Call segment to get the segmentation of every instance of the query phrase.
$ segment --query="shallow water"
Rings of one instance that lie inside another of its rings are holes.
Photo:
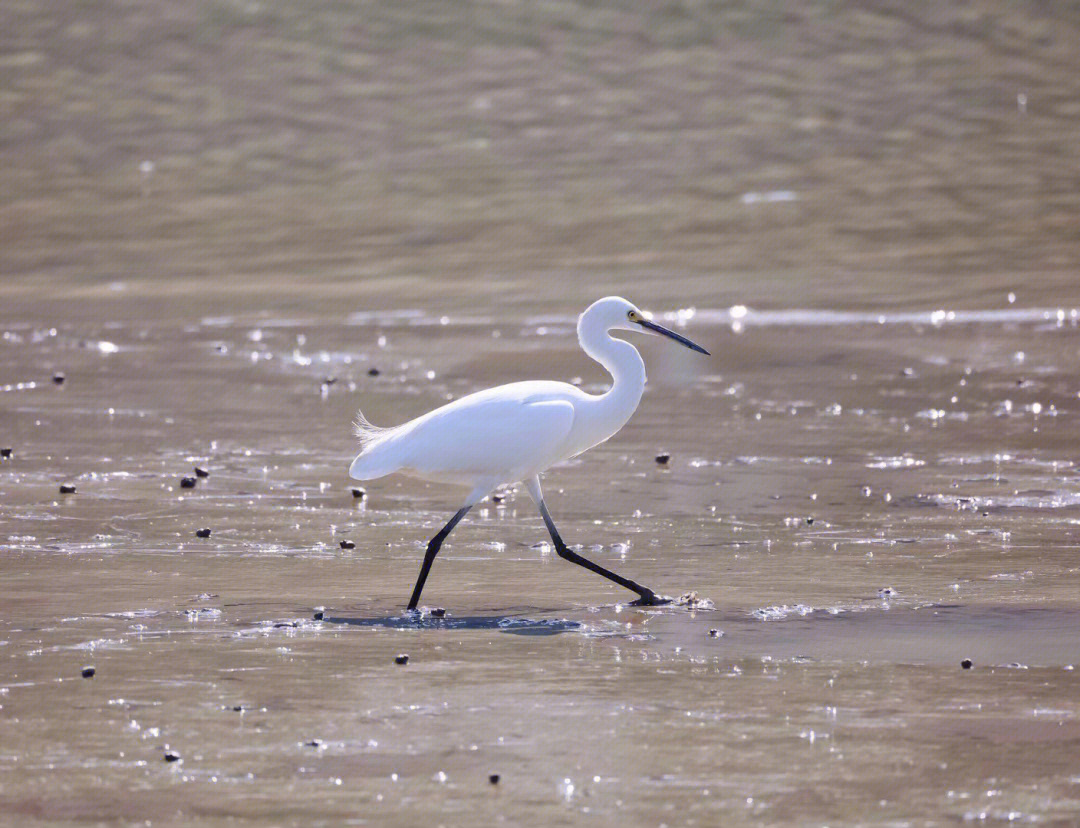
[[[1076,132],[1080,19],[1069,5],[965,5],[910,13],[904,5],[824,4],[784,10],[765,0],[739,6],[408,5],[142,4],[91,9],[14,1],[0,6],[0,449],[0,592],[0,824],[555,825],[1073,823],[1080,819],[1080,541],[1080,222]],[[562,535],[591,559],[693,605],[632,609],[623,591],[555,556],[525,491],[476,507],[443,547],[423,595],[445,617],[402,615],[427,541],[458,507],[458,492],[394,477],[368,483],[358,500],[346,475],[357,406],[376,424],[397,423],[475,389],[524,378],[567,379],[599,392],[607,377],[577,349],[573,321],[588,301],[618,291],[712,350],[709,360],[657,340],[639,340],[651,378],[638,413],[612,441],[548,472],[544,491]],[[182,489],[197,464],[210,475]]]
[[[565,537],[599,562],[674,595],[696,590],[701,606],[630,609],[621,590],[554,557],[525,491],[477,508],[443,547],[423,597],[447,615],[418,623],[401,615],[426,541],[456,507],[452,492],[397,478],[371,482],[358,502],[344,473],[352,448],[347,425],[359,401],[375,422],[391,422],[492,382],[539,373],[598,384],[601,373],[577,352],[565,320],[433,320],[421,314],[126,324],[7,325],[3,358],[5,415],[14,457],[3,461],[4,551],[0,764],[5,810],[13,821],[123,818],[215,824],[231,816],[283,822],[571,822],[584,813],[641,824],[1006,817],[1071,819],[1080,807],[1073,757],[1080,730],[1077,539],[1080,499],[1075,452],[1080,376],[1060,358],[1080,349],[1080,329],[1066,312],[928,324],[916,315],[879,323],[839,315],[756,318],[736,333],[728,314],[701,310],[685,329],[718,356],[706,362],[657,342],[642,342],[653,377],[637,415],[616,439],[547,474],[548,501]],[[197,463],[211,472],[192,491],[178,485]]]

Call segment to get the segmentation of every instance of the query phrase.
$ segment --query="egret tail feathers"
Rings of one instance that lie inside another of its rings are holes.
[[[398,470],[402,466],[392,445],[387,445],[387,440],[399,431],[398,427],[383,428],[374,425],[358,410],[354,423],[354,432],[360,442],[360,452],[350,466],[349,475],[355,479],[365,480],[384,476]]]
[[[373,424],[368,420],[361,410],[358,410],[354,422],[354,433],[360,441],[361,452],[368,450],[394,431],[394,428],[380,427]]]

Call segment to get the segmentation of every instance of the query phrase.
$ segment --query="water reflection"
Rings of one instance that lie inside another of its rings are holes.
[[[529,636],[549,636],[567,632],[580,632],[585,630],[585,625],[576,621],[564,619],[532,619],[519,616],[455,616],[433,617],[429,615],[404,615],[367,618],[333,616],[324,618],[324,623],[371,628],[383,628],[403,630],[493,630],[514,635]]]

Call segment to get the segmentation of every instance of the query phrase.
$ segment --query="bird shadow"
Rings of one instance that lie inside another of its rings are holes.
[[[502,615],[486,616],[449,616],[437,617],[426,615],[400,615],[368,618],[350,617],[325,617],[322,623],[367,628],[382,628],[406,630],[493,630],[507,634],[529,636],[547,636],[583,630],[584,626],[581,622],[565,619],[532,619],[519,616]]]

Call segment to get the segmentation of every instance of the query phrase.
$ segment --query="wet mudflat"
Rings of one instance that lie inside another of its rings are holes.
[[[964,319],[764,314],[738,308],[698,312],[686,328],[718,356],[705,365],[659,342],[642,342],[652,378],[639,412],[617,439],[547,474],[550,505],[565,537],[595,559],[672,595],[696,590],[700,606],[630,609],[619,589],[555,557],[525,491],[480,505],[451,538],[433,569],[424,602],[447,613],[418,621],[402,616],[426,540],[457,505],[451,492],[397,477],[370,483],[359,500],[346,477],[350,419],[358,403],[375,422],[391,422],[487,384],[540,372],[600,388],[601,373],[575,350],[571,318],[434,319],[412,312],[305,319],[217,317],[189,323],[6,325],[3,358],[5,414],[13,457],[3,460],[4,541],[0,777],[8,822],[123,819],[222,824],[234,817],[289,823],[430,824],[513,822],[568,825],[585,815],[633,824],[966,818],[1071,820],[1080,808],[1075,752],[1080,733],[1077,530],[1080,500],[1075,451],[1080,377],[1074,365],[1080,334],[1070,307]],[[198,465],[210,473],[188,489],[179,484]],[[48,379],[62,365],[65,384]]]

